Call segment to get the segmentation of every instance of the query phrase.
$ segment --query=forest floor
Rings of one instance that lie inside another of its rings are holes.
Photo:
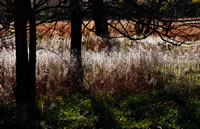
[[[200,90],[191,91],[191,94],[183,94],[175,92],[169,93],[156,89],[154,89],[142,94],[131,94],[118,97],[114,97],[107,95],[98,96],[76,95],[64,96],[56,97],[44,96],[40,97],[38,106],[39,105],[41,113],[41,124],[44,129],[151,129],[149,128],[158,129],[199,129],[200,125],[199,121],[200,119]],[[1,105],[0,110],[1,110],[0,125],[1,129],[14,129],[15,121],[15,105],[10,104],[8,105]]]

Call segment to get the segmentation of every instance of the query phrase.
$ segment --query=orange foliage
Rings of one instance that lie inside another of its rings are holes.
[[[71,31],[71,25],[70,21],[57,21],[59,22],[45,23],[37,26],[37,35],[42,37],[42,36],[46,37],[51,36],[51,37],[60,36],[65,36],[70,35]],[[172,30],[168,32],[169,36],[175,36],[175,38],[192,41],[200,40],[200,27],[195,26],[198,25],[194,23],[194,26],[191,25],[193,24],[187,25],[183,25],[186,23],[176,23],[172,26],[177,28]],[[107,21],[119,30],[125,33],[127,32],[132,35],[134,35],[136,34],[135,29],[135,23],[136,22],[123,20],[119,21],[123,24],[124,28],[117,20],[109,20]],[[95,31],[95,25],[94,21],[83,21],[84,25],[82,25],[83,35],[86,36],[93,34],[95,34],[90,31]],[[119,36],[120,34],[116,30],[109,26],[109,29],[108,27],[111,36]],[[164,34],[165,33],[164,30],[161,29],[157,31]],[[5,34],[5,29],[4,31],[0,31],[0,37],[4,32]],[[157,36],[159,35],[155,33],[152,35]],[[4,26],[0,25],[0,29]],[[14,32],[13,29],[11,29],[11,32]],[[13,22],[11,28],[13,28]]]

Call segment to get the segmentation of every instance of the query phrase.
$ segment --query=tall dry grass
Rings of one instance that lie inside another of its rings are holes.
[[[150,37],[144,40],[141,40],[140,43],[129,40],[125,38],[115,39],[110,39],[114,44],[112,51],[108,53],[104,44],[104,40],[92,34],[83,37],[83,51],[82,53],[84,73],[84,86],[89,89],[95,94],[103,94],[120,95],[138,92],[144,92],[150,89],[155,88],[167,90],[169,91],[177,89],[184,92],[200,87],[200,46],[175,47],[168,51],[168,46],[161,40],[155,37]],[[37,58],[36,77],[37,91],[38,95],[65,95],[73,91],[73,86],[70,86],[67,82],[67,74],[70,62],[70,37],[56,37],[52,39],[38,39],[37,43]],[[0,88],[1,102],[8,102],[13,100],[13,88],[15,85],[15,50],[2,47],[0,54],[1,58],[0,59]],[[14,44],[14,39],[10,40],[6,41]]]

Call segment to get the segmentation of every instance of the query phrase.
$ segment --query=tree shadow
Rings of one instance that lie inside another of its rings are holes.
[[[98,121],[96,123],[96,128],[99,129],[122,129],[122,128],[120,124],[116,119],[115,115],[114,114],[111,110],[102,99],[100,99],[94,96],[90,96],[91,101],[91,105],[93,109],[98,117]]]
[[[186,96],[182,98],[183,103],[179,103],[180,114],[181,116],[179,122],[183,124],[183,128],[199,129],[200,125],[200,96],[200,90],[198,89],[196,90],[195,90],[191,92]]]
[[[189,128],[194,129],[199,129],[200,125],[199,120],[200,122],[200,98],[198,94],[199,93],[192,93],[192,97],[191,94],[187,94],[182,95],[177,93],[170,93],[163,91],[161,92],[157,92],[156,94],[152,94],[145,96],[139,96],[134,98],[127,104],[127,108],[132,111],[128,117],[133,119],[138,123],[144,120],[145,119],[147,119],[151,121],[150,128],[155,128],[170,129],[174,129],[178,127],[181,128],[185,129]],[[192,100],[194,96],[198,96],[198,100],[197,98],[196,101]]]
[[[46,99],[44,102],[46,117],[43,121],[49,126],[53,128],[94,129],[120,129],[127,128],[131,129],[144,128],[151,128],[156,129],[160,128],[165,129],[174,129],[181,128],[185,129],[189,128],[194,129],[198,129],[200,126],[199,122],[200,120],[200,92],[196,91],[190,94],[182,94],[174,92],[170,93],[163,91],[157,90],[142,94],[136,94],[121,96],[119,98],[111,97],[105,95],[101,96],[90,95],[86,94],[82,94],[66,96],[62,96],[54,101]]]
[[[16,127],[16,118],[15,120],[16,116],[16,108],[15,106],[11,104],[12,105],[6,104],[0,104],[0,129],[15,129]]]

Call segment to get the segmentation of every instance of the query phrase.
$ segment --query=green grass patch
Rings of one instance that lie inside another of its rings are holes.
[[[116,128],[123,129],[148,128],[174,128],[176,129],[181,128],[185,129],[187,128],[198,129],[200,126],[198,121],[200,120],[200,99],[198,93],[194,93],[185,95],[176,93],[168,93],[164,91],[152,90],[153,91],[143,94],[135,94],[126,96],[116,97],[106,96],[108,97],[94,97],[83,95],[66,96],[54,98],[48,97],[42,97],[40,100],[40,107],[42,107],[42,111],[43,121],[45,121],[45,126],[54,128],[59,129],[80,129],[78,128],[87,129],[118,129]]]

